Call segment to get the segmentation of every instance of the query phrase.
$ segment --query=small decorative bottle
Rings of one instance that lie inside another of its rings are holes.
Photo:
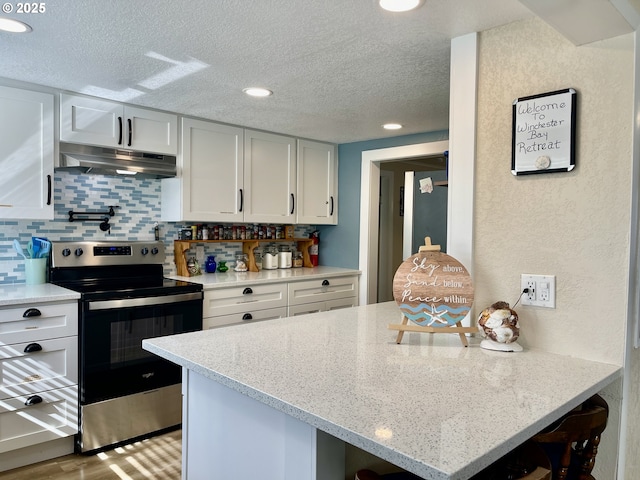
[[[226,265],[226,261],[222,260],[220,260],[217,269],[217,271],[223,273],[228,271],[228,266]]]

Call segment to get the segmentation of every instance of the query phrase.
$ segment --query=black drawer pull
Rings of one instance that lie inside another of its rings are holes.
[[[253,291],[250,287],[246,287],[243,291],[242,293],[246,295],[247,294],[252,294],[253,292]]]
[[[325,279],[324,281],[323,279],[322,286],[328,286],[330,285],[329,281]]]
[[[245,313],[242,318],[242,320],[252,320],[253,318],[251,314],[249,313]]]
[[[42,315],[40,311],[36,308],[29,308],[24,312],[23,317],[26,318],[40,316]]]
[[[32,395],[34,396],[30,396],[25,402],[25,406],[30,406],[38,404],[43,402],[43,398],[38,395]]]
[[[44,350],[43,349],[41,345],[37,343],[30,343],[25,347],[24,352],[25,353],[32,353],[40,351]]]

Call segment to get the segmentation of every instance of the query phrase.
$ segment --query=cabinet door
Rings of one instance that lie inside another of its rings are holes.
[[[304,140],[298,140],[297,159],[297,223],[304,224],[337,224],[337,161],[334,145]]]
[[[181,165],[181,173],[178,178],[162,180],[162,215],[164,220],[181,220],[235,222],[243,220],[243,128],[184,118],[182,122],[182,151],[178,161]]]
[[[290,137],[268,133],[245,130],[245,175],[244,179],[245,193],[245,206],[244,221],[249,222],[280,223],[295,223],[296,181],[296,162],[295,139]]]
[[[125,135],[124,144],[125,148],[129,148],[140,151],[172,155],[176,155],[178,150],[177,145],[177,115],[151,110],[129,106],[125,106],[124,110],[125,126]]]
[[[61,94],[60,109],[60,141],[111,147],[124,147],[124,133],[123,122],[125,121],[123,107],[121,103],[98,99],[65,94]]]
[[[0,146],[0,219],[12,218],[35,219],[53,219],[53,176],[54,154],[54,103],[52,94],[24,90],[5,87],[0,87],[0,131],[3,137]]]

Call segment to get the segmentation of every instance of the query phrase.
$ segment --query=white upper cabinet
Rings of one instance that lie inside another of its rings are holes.
[[[66,142],[112,147],[156,153],[173,155],[177,155],[177,115],[141,108],[101,99],[65,94],[61,94],[60,111],[60,140]]]
[[[294,138],[286,136],[249,130],[245,130],[244,147],[245,160],[244,167],[244,221],[248,222],[292,224],[296,222],[296,147]]]
[[[243,221],[243,128],[230,126],[205,121],[183,118],[181,140],[182,150],[178,160],[181,167],[181,177],[162,180],[162,219],[176,221],[183,220],[233,222]]]
[[[335,145],[305,140],[298,140],[297,159],[297,223],[304,224],[337,224],[337,161]]]
[[[54,96],[50,94],[6,87],[0,87],[0,131],[3,137],[0,146],[0,219],[14,218],[31,219],[53,219],[54,116]]]

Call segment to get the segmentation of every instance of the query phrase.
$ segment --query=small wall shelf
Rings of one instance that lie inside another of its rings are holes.
[[[258,247],[260,243],[280,243],[285,242],[297,244],[297,249],[303,253],[303,266],[309,268],[313,267],[309,253],[309,247],[314,243],[314,239],[298,238],[290,238],[286,239],[261,239],[239,240],[174,240],[174,257],[178,276],[190,276],[187,266],[187,254],[192,244],[217,243],[242,243],[242,251],[248,256],[248,271],[257,272],[259,271],[255,262],[254,250]]]

